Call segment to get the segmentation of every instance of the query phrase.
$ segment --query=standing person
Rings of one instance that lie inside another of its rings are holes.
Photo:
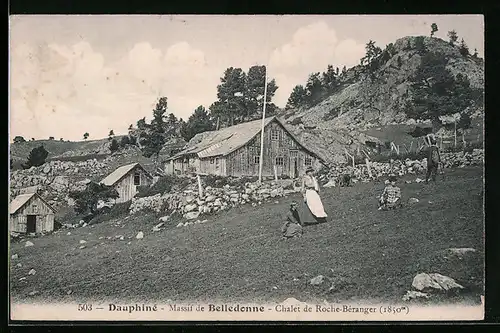
[[[312,213],[316,220],[323,222],[326,222],[327,215],[324,209],[321,199],[319,195],[320,190],[319,185],[317,179],[313,175],[314,168],[308,167],[304,176],[302,180],[302,192],[304,196],[305,203],[306,203],[311,213]]]
[[[281,229],[283,239],[287,239],[297,237],[301,237],[303,233],[303,230],[300,219],[297,209],[297,202],[293,201],[290,205],[290,209],[287,213],[286,220]]]
[[[439,150],[436,143],[437,143],[435,138],[432,136],[427,137],[429,138],[430,146],[428,150],[427,165],[426,182],[429,182],[430,177],[433,181],[436,181],[436,177],[438,170],[439,165],[441,161]]]

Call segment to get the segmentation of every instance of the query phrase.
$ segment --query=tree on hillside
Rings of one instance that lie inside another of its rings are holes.
[[[346,66],[344,65],[342,69],[342,76],[344,76],[347,72]]]
[[[461,42],[459,48],[459,52],[460,52],[462,56],[466,57],[469,56],[469,49],[465,42],[463,38],[462,37]]]
[[[111,141],[110,146],[109,148],[111,152],[115,152],[119,149],[119,145],[116,139],[113,138]]]
[[[446,67],[447,61],[445,57],[436,53],[429,53],[422,57],[420,66],[412,80],[413,96],[413,101],[406,110],[407,115],[415,119],[431,119],[435,130],[436,130],[442,125],[438,117],[452,114],[463,111],[467,107],[476,101],[480,93],[471,87],[467,77],[460,74],[455,78]]]
[[[474,52],[472,56],[473,58],[477,59],[478,57],[478,52],[476,48],[475,47]]]
[[[416,37],[415,38],[415,49],[419,55],[424,55],[427,51],[424,41],[424,37],[422,36],[418,36]]]
[[[137,127],[139,130],[143,130],[147,129],[147,124],[144,116],[143,118],[137,121]]]
[[[337,79],[338,73],[338,67],[336,71],[335,71],[332,65],[328,65],[327,70],[327,71],[322,73],[322,79],[321,77],[322,84],[327,91],[328,92],[332,92],[339,86],[338,77]]]
[[[150,125],[148,126],[149,130],[144,135],[142,144],[144,144],[143,155],[147,157],[156,156],[155,163],[157,162],[159,154],[166,140],[165,133],[165,119],[164,121],[165,114],[168,108],[168,102],[167,97],[161,97],[158,101],[153,112],[153,118]],[[144,118],[140,120],[145,120]],[[139,128],[139,121],[138,126]]]
[[[48,155],[48,151],[45,149],[43,145],[40,146],[32,149],[30,152],[26,162],[22,165],[23,169],[28,169],[34,166],[36,167],[44,164]]]
[[[62,142],[65,140],[61,137],[60,140]]]
[[[307,100],[307,92],[305,88],[301,85],[296,85],[293,89],[289,97],[285,108],[288,109],[293,108],[297,108],[301,106],[304,106]]]
[[[456,41],[457,43],[458,37],[457,32],[454,30],[452,30],[448,32],[449,44],[453,46],[455,46]]]
[[[189,117],[187,122],[182,126],[181,130],[181,134],[184,139],[188,141],[196,135],[196,134],[204,132],[214,130],[214,124],[207,111],[204,107],[200,105],[200,106],[196,108],[191,116]]]
[[[370,66],[368,65],[372,64],[377,57],[381,55],[382,51],[381,47],[376,46],[374,41],[370,40],[366,45],[365,48],[366,52],[365,56],[360,59],[360,60],[361,65]]]
[[[130,144],[130,140],[129,136],[123,136],[120,141],[120,145],[121,147],[125,147],[126,145]]]
[[[313,106],[317,104],[324,96],[325,89],[322,82],[321,77],[319,71],[314,73],[310,74],[307,82],[305,87],[307,95],[306,102],[308,106]]]
[[[170,113],[167,118],[167,124],[171,125],[177,123],[178,121],[176,117],[173,113]]]
[[[35,141],[35,138],[31,138],[30,142],[31,141]]]
[[[129,131],[133,129],[133,125],[131,123],[128,128]]]
[[[265,87],[264,87],[266,79],[266,67],[256,65],[249,68],[245,81],[245,89],[244,93],[246,114],[245,113],[246,120],[251,120],[253,115],[261,115],[263,110],[264,100],[263,101]],[[271,115],[275,107],[271,102],[278,88],[275,79],[270,79],[267,84],[266,101],[266,115]]]
[[[246,83],[246,73],[240,68],[235,68],[231,67],[226,69],[221,79],[221,83],[217,87],[217,97],[219,102],[215,108],[210,108],[211,112],[215,112],[214,116],[219,118],[221,122],[228,126],[229,126],[239,123],[241,118],[246,114],[245,99],[244,95]]]
[[[87,131],[85,134],[84,132],[83,139],[86,140],[87,140],[89,136],[89,134]]]
[[[438,31],[438,27],[436,23],[432,23],[431,26],[431,32],[430,36],[433,37],[436,32]]]
[[[85,214],[89,213],[93,216],[96,214],[99,201],[107,201],[110,199],[115,199],[119,197],[118,193],[113,187],[102,184],[98,184],[94,182],[91,182],[84,191],[81,192],[73,191],[69,193],[69,197],[75,200],[75,212],[79,214]]]
[[[14,143],[22,143],[27,141],[23,138],[25,137],[20,136],[16,136],[13,140]]]
[[[109,134],[108,135],[109,137],[113,137],[115,135],[113,130],[110,130]]]
[[[55,139],[52,135],[51,137],[50,135],[49,140],[54,140]]]

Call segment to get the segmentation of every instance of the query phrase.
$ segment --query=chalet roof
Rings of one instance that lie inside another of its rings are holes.
[[[152,178],[152,177],[144,168],[140,163],[133,163],[131,164],[125,165],[118,168],[102,180],[101,183],[108,186],[112,186],[114,185],[126,175],[137,167],[139,167],[144,171],[147,176]]]
[[[25,194],[21,194],[14,198],[10,204],[10,214],[15,214],[16,212],[30,201],[30,199],[36,196],[53,211],[55,211],[53,207],[52,207],[36,193],[27,193]]]
[[[217,131],[209,131],[197,134],[188,143],[185,149],[172,157],[171,159],[190,154],[196,154],[202,158],[217,156],[222,155],[226,155],[244,145],[259,133],[262,125],[262,119],[251,121],[221,129]],[[276,118],[274,117],[269,117],[264,120],[264,126],[266,126]]]

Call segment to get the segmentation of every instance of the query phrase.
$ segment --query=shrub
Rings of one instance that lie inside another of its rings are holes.
[[[118,150],[119,148],[119,147],[118,143],[116,139],[112,139],[111,143],[109,148],[111,152],[114,152]]]
[[[84,214],[89,212],[91,216],[95,215],[97,212],[97,205],[100,200],[106,201],[109,199],[118,198],[118,192],[113,188],[109,186],[102,184],[98,184],[94,182],[91,182],[84,191],[78,192],[73,191],[69,193],[69,197],[75,200],[75,212],[79,214]]]
[[[292,125],[298,125],[303,123],[302,121],[302,117],[299,117],[294,119],[289,123]]]
[[[90,224],[97,224],[107,220],[115,219],[124,216],[128,215],[130,206],[132,201],[128,201],[123,203],[118,203],[113,206],[108,210],[97,211],[99,212],[94,216],[90,222]]]
[[[32,167],[33,166],[37,167],[43,165],[46,161],[47,155],[48,157],[48,152],[42,145],[31,150],[26,163],[22,165],[24,169],[28,169]]]
[[[152,196],[158,194],[168,193],[177,185],[183,184],[183,180],[181,178],[171,175],[165,175],[167,176],[160,177],[156,183],[151,186],[139,186],[138,188],[139,194],[138,192],[137,197],[145,197]]]
[[[213,187],[222,187],[230,182],[228,177],[219,176],[215,175],[207,175],[202,178],[203,183],[205,188],[206,187],[208,186]]]

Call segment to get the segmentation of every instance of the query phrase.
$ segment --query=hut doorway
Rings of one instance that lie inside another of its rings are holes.
[[[290,152],[290,158],[289,167],[290,175],[289,175],[291,179],[294,179],[298,177],[298,151],[294,150],[293,150],[291,151]]]
[[[36,231],[36,215],[27,215],[27,227],[26,232],[29,233],[35,233]]]

